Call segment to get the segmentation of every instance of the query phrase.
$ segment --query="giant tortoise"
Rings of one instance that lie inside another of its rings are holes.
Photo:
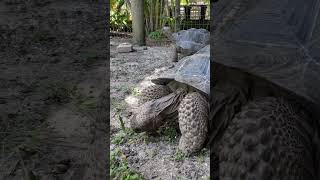
[[[179,149],[188,154],[199,151],[202,148],[207,136],[208,124],[208,112],[209,105],[208,100],[210,92],[210,45],[208,45],[201,49],[194,55],[185,57],[178,62],[175,67],[165,72],[159,77],[151,81],[156,84],[142,90],[140,94],[142,104],[137,112],[131,120],[131,127],[136,130],[145,131],[156,131],[160,126],[164,125],[166,121],[174,118],[167,118],[178,114],[179,127],[182,135],[179,144]]]
[[[320,20],[318,16],[320,4],[319,0],[306,1],[300,0],[271,0],[267,1],[259,0],[221,0],[212,5],[212,17],[214,17],[211,29],[214,33],[211,37],[212,48],[211,55],[211,70],[212,84],[210,94],[209,142],[211,146],[211,152],[218,156],[218,161],[211,163],[219,163],[219,171],[215,173],[222,179],[300,179],[311,180],[320,178],[319,157],[320,87]]]
[[[171,50],[172,50],[172,61],[177,63],[178,59],[178,53],[181,53],[182,56],[189,56],[195,53],[201,49],[202,48],[208,45],[210,41],[210,32],[205,29],[200,29],[192,28],[185,30],[181,30],[177,32],[173,33],[170,28],[171,27],[164,26],[163,29],[164,34],[173,42]]]

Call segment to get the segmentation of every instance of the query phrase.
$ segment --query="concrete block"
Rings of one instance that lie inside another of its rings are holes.
[[[128,43],[122,43],[118,45],[117,48],[117,52],[120,53],[125,53],[132,52],[133,51],[133,47],[132,44]]]

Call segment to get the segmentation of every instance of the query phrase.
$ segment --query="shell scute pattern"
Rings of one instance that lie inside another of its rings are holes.
[[[219,149],[220,165],[220,177],[223,179],[229,178],[236,179],[287,179],[288,177],[292,179],[313,179],[314,175],[313,166],[307,163],[313,162],[304,156],[311,153],[306,152],[309,147],[307,140],[301,135],[301,131],[297,122],[303,120],[300,115],[296,113],[292,106],[282,99],[270,98],[263,98],[249,103],[243,109],[230,123],[220,142]],[[230,131],[231,127],[236,125],[240,126],[233,135]],[[239,150],[241,150],[241,155],[239,155]],[[240,143],[234,143],[235,140]]]

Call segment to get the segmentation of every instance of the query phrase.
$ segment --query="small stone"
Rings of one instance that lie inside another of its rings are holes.
[[[145,46],[136,46],[133,48],[137,51],[147,50],[148,48]]]
[[[120,53],[125,53],[132,52],[133,51],[133,47],[132,44],[128,43],[122,43],[118,45],[117,48],[117,52]]]

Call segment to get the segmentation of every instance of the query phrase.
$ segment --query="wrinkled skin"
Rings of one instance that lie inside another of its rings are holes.
[[[153,93],[153,97],[155,98],[141,105],[138,110],[131,120],[131,127],[138,131],[144,131],[151,132],[155,131],[160,127],[166,123],[169,118],[166,118],[173,114],[178,114],[179,127],[182,135],[179,142],[179,149],[186,154],[191,154],[196,152],[200,150],[203,146],[207,136],[208,126],[208,104],[207,99],[203,95],[198,92],[191,92],[187,93],[186,89],[182,88],[179,88],[174,92],[168,95],[164,95],[163,93],[167,87],[163,86],[155,85],[148,88],[142,91],[141,96],[144,97],[144,95],[149,96]],[[163,97],[159,98],[160,93]]]

